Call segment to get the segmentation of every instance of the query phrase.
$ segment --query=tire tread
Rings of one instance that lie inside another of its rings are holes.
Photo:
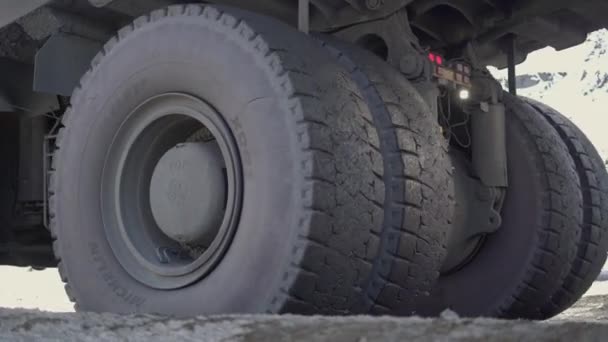
[[[305,36],[294,38],[294,32],[276,28],[277,22],[262,16],[234,8],[196,4],[170,6],[140,17],[122,29],[104,45],[74,91],[71,106],[64,115],[57,143],[57,152],[53,162],[51,198],[57,198],[64,187],[60,178],[63,156],[61,147],[69,143],[69,132],[76,119],[73,108],[87,95],[83,92],[100,66],[119,45],[154,23],[177,16],[197,16],[208,26],[223,33],[242,48],[254,56],[258,67],[263,68],[276,89],[282,96],[282,105],[292,118],[302,167],[301,210],[297,218],[299,233],[293,244],[291,257],[285,261],[281,284],[267,305],[267,312],[283,312],[340,314],[347,313],[360,294],[361,284],[371,271],[371,264],[377,253],[377,238],[374,233],[378,224],[373,220],[379,215],[377,205],[382,202],[383,184],[376,182],[371,170],[382,169],[377,136],[365,118],[365,111],[351,110],[353,127],[344,126],[336,127],[336,117],[328,116],[322,90],[312,76],[317,65],[304,58],[303,48],[298,43]],[[62,260],[62,239],[57,233],[57,227],[61,225],[61,209],[56,200],[52,200],[54,251],[60,265],[59,270],[70,300],[77,303],[82,297],[70,284],[69,273]],[[344,173],[354,161],[345,159],[344,155],[334,157],[336,142],[327,140],[328,133],[332,140],[340,137],[338,129],[343,129],[352,133],[339,142],[352,145],[359,169],[364,165],[368,179],[357,179],[361,175]],[[352,81],[343,80],[342,101],[353,108],[365,107]],[[318,52],[310,51],[308,57],[313,56],[318,61],[331,60],[320,47]],[[332,169],[319,164],[316,160],[327,160],[328,156],[334,158]],[[350,194],[348,186],[360,189]],[[330,198],[342,197],[331,205]],[[356,223],[344,221],[350,216]],[[340,75],[337,65],[333,71]],[[314,235],[321,235],[323,239],[316,239]]]
[[[385,211],[380,254],[375,263],[372,278],[367,288],[365,311],[377,314],[386,313],[402,315],[415,315],[419,298],[428,296],[437,278],[446,253],[447,235],[453,213],[454,202],[452,176],[452,167],[447,151],[447,142],[441,134],[439,126],[422,98],[410,83],[387,63],[353,45],[327,37],[320,37],[320,43],[346,68],[357,82],[373,114],[371,118],[380,138],[380,151],[383,155],[385,175],[376,175],[383,178],[386,186]]]
[[[608,249],[608,174],[600,156],[589,140],[581,130],[563,115],[552,108],[535,100],[523,98],[531,106],[553,127],[567,147],[571,157],[574,161],[581,186],[581,192],[583,200],[583,212],[582,233],[578,242],[576,257],[569,272],[560,287],[542,309],[546,315],[553,316],[573,305],[589,288],[600,272],[605,262]]]

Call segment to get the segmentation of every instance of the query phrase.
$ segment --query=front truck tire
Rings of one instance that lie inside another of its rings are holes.
[[[378,251],[383,213],[384,185],[373,172],[383,172],[378,140],[366,105],[349,75],[312,39],[275,20],[233,9],[222,10],[206,5],[172,6],[137,19],[106,44],[72,96],[72,108],[64,115],[51,182],[54,246],[67,292],[80,310],[119,312],[150,312],[182,316],[221,313],[303,313],[346,314],[358,303]],[[207,197],[201,197],[199,185],[182,181],[204,176],[221,177],[203,161],[222,155],[227,189],[213,188],[225,208],[222,224],[215,233],[221,237],[206,245],[191,227],[192,219],[206,219],[217,214],[216,204]],[[170,226],[153,220],[158,213],[180,224]],[[168,173],[175,179],[155,181],[155,175]],[[210,215],[199,215],[205,209]]]
[[[451,309],[463,316],[538,319],[544,319],[551,316],[543,309],[567,277],[575,258],[583,220],[583,200],[579,178],[575,164],[566,145],[552,126],[533,108],[521,99],[504,92],[503,101],[506,108],[506,129],[509,185],[502,211],[502,224],[497,232],[486,236],[477,253],[468,264],[457,270],[441,276],[429,300],[422,308],[427,315],[436,315],[446,309]]]
[[[577,242],[577,250],[576,257],[566,277],[559,288],[542,308],[543,313],[547,316],[553,316],[565,310],[575,303],[591,286],[601,271],[606,259],[608,251],[608,174],[602,158],[584,133],[574,124],[563,115],[550,107],[532,99],[523,99],[529,104],[554,128],[565,144],[575,164],[581,187],[583,214],[582,228],[580,238]]]

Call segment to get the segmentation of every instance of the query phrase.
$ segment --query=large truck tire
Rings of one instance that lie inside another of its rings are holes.
[[[387,63],[371,53],[357,46],[328,37],[323,37],[323,44],[350,73],[359,86],[372,111],[374,125],[377,129],[380,139],[380,149],[384,162],[384,174],[378,176],[385,180],[386,192],[384,202],[384,234],[379,255],[373,267],[373,280],[367,290],[367,311],[374,314],[415,315],[420,299],[428,296],[437,279],[446,254],[447,235],[454,210],[452,168],[447,151],[447,142],[442,135],[437,121],[422,98],[412,85],[396,70]]]
[[[606,259],[608,251],[608,175],[605,164],[597,151],[583,132],[574,124],[563,115],[547,105],[531,99],[525,99],[538,113],[544,117],[560,136],[568,148],[570,154],[575,163],[577,173],[579,177],[583,202],[583,218],[580,238],[577,243],[577,254],[570,270],[560,287],[541,310],[548,316],[553,316],[570,307],[589,289],[601,271]]]
[[[321,46],[309,37],[278,21],[235,9],[221,9],[204,5],[188,5],[159,10],[136,20],[108,42],[73,94],[71,107],[62,120],[65,126],[59,135],[51,185],[52,229],[56,239],[54,246],[68,294],[80,310],[120,312],[149,312],[184,316],[220,313],[300,313],[345,314],[358,303],[378,251],[383,213],[384,183],[375,175],[384,172],[377,137],[370,114],[355,83]],[[215,186],[224,179],[225,187]]]
[[[502,212],[502,223],[497,232],[486,236],[482,246],[470,262],[457,271],[442,275],[438,281],[429,302],[422,307],[426,314],[435,315],[446,309],[451,309],[463,316],[538,319],[549,317],[541,309],[562,284],[567,275],[574,260],[583,216],[582,199],[579,180],[574,163],[565,144],[551,125],[523,100],[504,92],[503,101],[506,108],[506,130],[509,184]]]

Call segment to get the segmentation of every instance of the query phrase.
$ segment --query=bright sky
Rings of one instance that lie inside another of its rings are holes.
[[[608,135],[606,131],[608,123],[608,30],[601,30],[591,34],[584,44],[561,51],[556,51],[550,47],[535,52],[529,55],[527,60],[516,68],[518,75],[531,74],[542,72],[549,72],[553,73],[564,72],[568,74],[564,77],[556,76],[554,83],[542,82],[533,87],[519,90],[519,94],[539,100],[562,112],[579,126],[589,137],[605,159],[608,159]],[[499,77],[506,77],[506,70],[491,70]],[[605,79],[605,84],[600,87]]]

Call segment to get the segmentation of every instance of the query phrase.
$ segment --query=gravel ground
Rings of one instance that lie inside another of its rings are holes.
[[[241,316],[200,318],[185,320],[174,320],[163,317],[147,316],[128,317],[102,314],[71,314],[71,304],[67,301],[55,270],[39,272],[30,272],[26,269],[0,268],[0,275],[4,282],[0,289],[0,314],[0,341],[200,341],[353,341],[362,342],[382,340],[391,341],[423,340],[442,341],[513,341],[530,340],[571,341],[577,339],[583,341],[608,341],[608,281],[596,282],[583,299],[567,312],[547,322],[503,321],[480,319],[460,319],[454,314],[446,313],[438,319],[411,318],[407,319],[356,317]],[[15,308],[41,309],[46,311],[28,310]]]
[[[608,325],[608,295],[601,295],[599,296],[588,296],[584,297],[574,306],[552,320],[556,321],[592,322],[601,323]],[[608,334],[607,334],[605,340],[608,340]]]
[[[445,341],[519,341],[523,340],[572,341],[605,341],[608,336],[608,296],[591,296],[583,299],[575,308],[548,322],[504,321],[481,319],[460,319],[455,314],[447,312],[439,319],[407,318],[409,319],[356,317],[243,316],[228,316],[177,320],[154,316],[133,316],[129,317],[104,314],[53,313],[18,309],[0,309],[0,340],[15,341],[205,341],[327,341],[335,342],[346,341],[397,341],[420,340]]]

